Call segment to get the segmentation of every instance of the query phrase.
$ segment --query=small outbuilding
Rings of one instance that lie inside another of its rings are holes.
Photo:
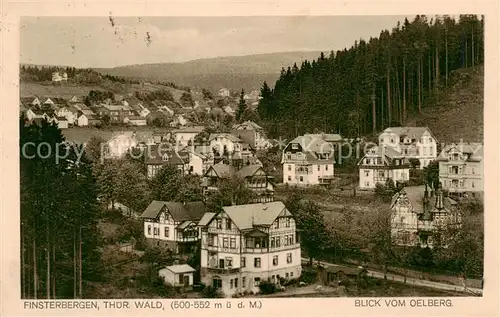
[[[159,270],[159,276],[163,278],[165,282],[175,287],[180,287],[185,290],[189,290],[193,288],[194,275],[195,269],[190,266],[186,264],[180,264],[178,265],[171,265]]]
[[[337,266],[329,266],[327,267],[319,266],[318,269],[319,280],[325,285],[336,284],[343,283],[349,281],[358,281],[367,277],[367,270],[361,267]]]

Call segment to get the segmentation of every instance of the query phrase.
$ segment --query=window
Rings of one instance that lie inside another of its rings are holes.
[[[277,256],[273,256],[273,265],[276,266],[278,265],[278,256],[276,255]]]
[[[276,247],[280,247],[280,244],[281,240],[278,236],[276,239]]]
[[[150,234],[151,236],[151,225],[148,225],[147,231],[149,236]]]
[[[317,171],[320,171],[320,165],[317,166]]]
[[[289,234],[289,245],[292,245],[294,242],[294,237],[292,233],[290,236]]]
[[[289,277],[289,273],[287,272],[285,275],[286,279],[287,278]]]
[[[164,235],[165,237],[169,237],[169,227],[165,227],[164,230]]]
[[[475,174],[475,168],[472,168],[472,174]]]
[[[290,277],[293,277],[293,272],[290,272]]]
[[[260,284],[260,278],[256,277],[254,279],[254,286],[259,286]]]
[[[366,159],[365,161],[367,165],[370,165],[371,163],[371,159]]]
[[[231,220],[230,219],[226,219],[226,228],[227,230],[231,230],[232,224]]]
[[[242,287],[245,287],[246,283],[246,277],[242,277]]]
[[[274,227],[275,229],[279,229],[279,218],[275,220],[275,226]]]
[[[291,154],[287,154],[287,159],[290,160],[291,160]]]
[[[213,234],[209,234],[208,237],[208,246],[212,246],[216,245],[214,243],[216,240],[217,235]]]
[[[292,263],[292,253],[287,253],[287,262],[288,264]]]
[[[303,176],[299,176],[301,177],[299,178],[300,182],[303,182]]]
[[[241,257],[241,266],[242,268],[246,267],[246,258],[245,257]]]
[[[325,170],[328,171],[328,165],[325,165]]]
[[[236,238],[231,238],[230,241],[230,247],[231,249],[235,249],[236,247]]]
[[[287,246],[288,244],[289,239],[288,241],[288,235],[285,235],[284,245]]]
[[[473,189],[474,187],[475,189],[475,184],[473,180],[471,185]]]
[[[159,228],[154,228],[154,233],[155,237],[157,235],[159,235]]]
[[[230,287],[232,290],[233,286],[233,279],[230,279]]]
[[[223,238],[223,248],[228,248],[229,246],[229,238]]]
[[[235,278],[234,281],[234,287],[237,288],[238,286],[238,278]]]
[[[272,236],[271,240],[270,244],[271,242],[271,248],[274,248],[275,246],[275,238],[273,237]]]
[[[394,139],[392,137],[390,140],[391,143],[394,143]]]
[[[258,258],[254,258],[254,267],[259,268],[261,267],[261,259],[257,257]]]
[[[286,227],[289,228],[290,226],[291,220],[288,216],[286,219]]]
[[[218,218],[220,219],[216,219],[216,225],[217,229],[222,229],[222,219]]]
[[[370,185],[370,183],[369,182],[365,182],[365,187],[369,187]]]
[[[229,268],[233,267],[232,266],[232,259],[231,257],[227,257],[225,258],[226,266]]]
[[[288,171],[291,171],[292,169],[291,165],[288,165]]]
[[[291,176],[288,176],[288,181],[291,181]]]
[[[364,170],[365,177],[369,177],[370,173],[370,170]]]

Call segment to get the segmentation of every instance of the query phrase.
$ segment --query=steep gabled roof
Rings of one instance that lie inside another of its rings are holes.
[[[448,154],[451,150],[455,150],[458,152],[468,155],[467,161],[478,162],[482,161],[483,157],[483,144],[479,143],[460,143],[456,144],[452,144],[448,145],[442,150],[437,159],[439,161],[448,161]]]
[[[180,202],[175,202],[159,201],[153,200],[148,206],[140,217],[145,218],[155,219],[159,216],[162,211],[168,211],[174,220],[178,222],[191,221],[196,222],[200,220],[205,212],[205,205],[201,202],[187,202],[184,204]]]
[[[276,219],[280,215],[288,216],[292,216],[292,215],[281,201],[276,201],[274,202],[240,205],[223,207],[224,212],[226,213],[240,230],[250,229],[256,226],[270,226]]]
[[[435,137],[430,129],[426,127],[389,127],[384,130],[384,132],[391,132],[396,134],[401,138],[405,137],[409,137],[413,139],[420,139],[425,132],[428,131],[433,137],[435,140]]]

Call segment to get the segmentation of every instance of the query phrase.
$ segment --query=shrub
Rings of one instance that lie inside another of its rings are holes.
[[[317,279],[317,272],[315,268],[311,267],[306,267],[308,268],[303,269],[302,273],[299,279],[299,282],[303,282],[309,284],[314,283]]]
[[[213,286],[207,286],[209,287],[205,287],[201,293],[201,294],[203,298],[224,298],[225,296],[222,290],[218,288],[214,288]]]
[[[266,281],[262,281],[259,285],[259,289],[261,294],[272,294],[278,291],[276,284]]]

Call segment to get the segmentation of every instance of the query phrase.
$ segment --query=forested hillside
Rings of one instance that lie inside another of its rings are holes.
[[[440,107],[450,91],[452,83],[451,73],[455,70],[469,67],[473,72],[484,63],[484,19],[474,15],[462,15],[457,19],[447,16],[428,17],[420,15],[412,21],[405,20],[402,25],[398,24],[391,31],[383,30],[378,38],[362,39],[355,42],[351,48],[333,52],[328,56],[321,55],[317,60],[305,61],[298,68],[296,64],[281,71],[280,77],[272,88],[265,82],[261,90],[262,99],[259,105],[259,114],[269,128],[272,136],[292,137],[307,132],[313,132],[318,129],[327,132],[336,132],[350,137],[375,133],[389,126],[407,125],[413,123],[409,119],[418,118],[423,119],[425,113],[432,113],[431,107]],[[480,112],[477,116],[482,118],[482,105],[476,109],[468,110]]]

